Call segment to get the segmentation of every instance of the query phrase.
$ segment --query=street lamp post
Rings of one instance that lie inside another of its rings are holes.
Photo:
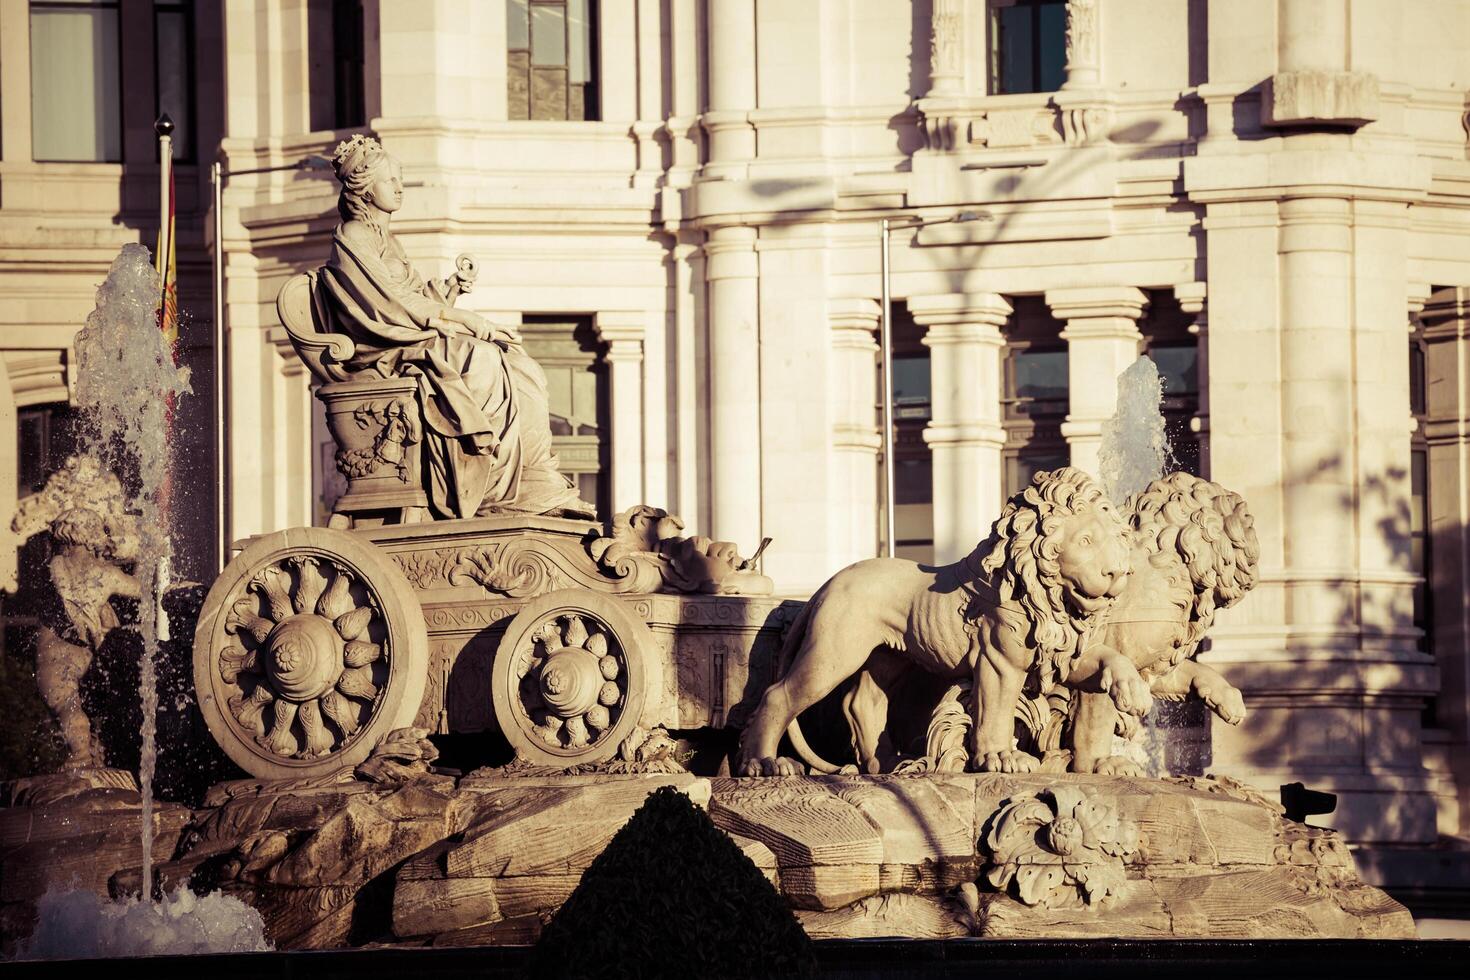
[[[222,571],[228,560],[230,539],[227,515],[228,438],[226,423],[228,368],[225,321],[222,195],[225,181],[231,177],[275,172],[329,169],[332,165],[326,158],[314,155],[287,164],[227,171],[218,159],[211,166],[213,202],[213,239],[212,243],[215,397],[215,463],[217,535],[215,545],[217,570]]]
[[[896,536],[895,479],[891,316],[892,312],[890,251],[891,229],[895,227],[918,229],[937,224],[993,220],[991,212],[966,210],[944,218],[925,220],[916,216],[883,217],[880,222],[880,242],[881,306],[880,343],[883,382],[881,399],[883,432],[882,442],[884,487],[885,533],[885,552],[887,557],[895,556]]]

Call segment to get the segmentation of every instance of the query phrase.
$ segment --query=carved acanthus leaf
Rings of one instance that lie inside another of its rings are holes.
[[[1138,848],[1137,826],[1076,786],[1058,785],[1029,796],[1011,798],[995,813],[984,842],[992,862],[986,878],[994,888],[1005,890],[1014,884],[1014,895],[1026,905],[1051,909],[1102,904],[1120,892],[1125,884],[1124,860]]]

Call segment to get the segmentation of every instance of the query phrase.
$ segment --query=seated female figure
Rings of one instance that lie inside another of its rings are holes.
[[[321,304],[331,318],[331,330],[350,336],[357,348],[349,364],[384,376],[417,377],[424,420],[425,488],[436,518],[455,518],[500,513],[552,514],[579,517],[596,516],[559,469],[552,449],[545,375],[524,349],[518,331],[452,305],[470,283],[458,275],[427,282],[413,269],[402,247],[389,231],[389,218],[403,202],[401,167],[374,138],[358,135],[338,145],[333,162],[342,187],[338,205],[342,222],[334,231],[331,255],[317,277]]]

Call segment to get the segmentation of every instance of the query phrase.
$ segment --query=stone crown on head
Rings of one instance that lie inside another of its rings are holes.
[[[381,159],[385,152],[380,142],[372,136],[362,133],[357,133],[337,145],[332,158],[337,178],[344,184],[348,184],[353,176],[360,174],[369,169]]]

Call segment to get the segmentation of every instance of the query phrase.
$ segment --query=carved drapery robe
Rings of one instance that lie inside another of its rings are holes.
[[[579,508],[577,492],[560,472],[552,451],[545,374],[519,344],[457,335],[446,337],[428,326],[453,304],[446,281],[425,282],[411,266],[402,247],[391,234],[346,236],[340,224],[334,234],[331,254],[318,279],[323,305],[332,319],[331,330],[349,336],[357,346],[350,363],[355,369],[417,379],[425,427],[424,450],[425,488],[436,517],[453,518],[500,512],[542,513]],[[365,245],[373,236],[382,239],[379,248]]]

